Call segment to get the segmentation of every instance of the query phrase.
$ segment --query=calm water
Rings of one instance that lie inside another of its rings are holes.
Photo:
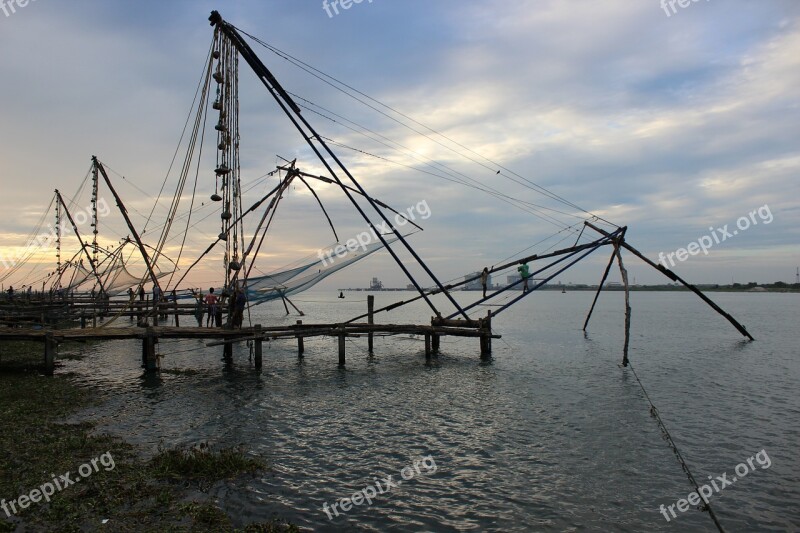
[[[494,341],[492,362],[480,363],[478,340],[442,339],[442,355],[426,367],[422,340],[408,337],[377,338],[375,357],[366,355],[366,339],[348,340],[348,369],[337,369],[336,339],[307,339],[305,360],[299,364],[294,341],[265,343],[263,372],[253,371],[245,345],[235,350],[235,368],[223,369],[220,348],[204,348],[202,342],[164,341],[158,347],[163,356],[161,377],[142,377],[139,343],[125,341],[78,348],[89,356],[60,368],[112,392],[105,404],[84,414],[106,430],[153,452],[160,442],[168,446],[206,441],[222,445],[238,445],[269,460],[271,472],[211,489],[219,504],[243,523],[280,516],[308,529],[384,531],[716,531],[708,515],[691,508],[668,523],[658,509],[687,496],[692,488],[662,436],[631,370],[621,368],[623,294],[603,294],[587,335],[580,330],[592,293],[539,292],[495,319],[494,326],[504,339]],[[798,342],[800,296],[787,294],[711,294],[712,298],[744,323],[757,340],[750,343],[697,298],[687,293],[634,293],[630,359],[699,482],[727,473],[730,480],[736,466],[764,449],[771,462],[711,497],[711,504],[728,531],[783,531],[800,529],[800,414]],[[366,293],[350,292],[342,301],[332,292],[308,292],[297,297],[307,322],[349,318],[366,310]],[[390,475],[402,484],[330,520],[322,509]],[[377,317],[383,322],[427,321],[432,313],[422,303]],[[277,303],[254,310],[254,323],[271,324],[293,321]],[[411,293],[376,293],[377,306],[410,297]],[[418,473],[404,482],[400,472],[428,454]],[[457,294],[465,302],[476,293]]]

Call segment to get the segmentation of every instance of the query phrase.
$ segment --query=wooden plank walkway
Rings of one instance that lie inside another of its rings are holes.
[[[294,324],[266,327],[259,325],[239,329],[162,326],[132,327],[101,327],[65,329],[40,329],[0,327],[0,346],[7,342],[22,341],[36,341],[44,343],[44,364],[46,372],[52,373],[58,344],[65,342],[105,341],[131,339],[142,341],[142,365],[148,371],[157,371],[157,358],[155,346],[160,339],[197,339],[210,340],[207,346],[223,346],[223,355],[227,362],[232,360],[232,345],[238,342],[253,341],[255,346],[255,368],[262,368],[262,344],[264,340],[297,339],[299,357],[303,357],[304,347],[303,338],[324,336],[337,337],[339,341],[339,365],[344,366],[346,362],[345,349],[345,338],[368,336],[371,354],[374,335],[400,335],[407,334],[424,336],[426,358],[438,352],[441,337],[480,337],[481,357],[486,358],[491,354],[491,339],[501,337],[491,332],[491,321],[487,318],[470,323],[463,321],[433,321],[432,325],[408,324],[338,323],[312,323],[304,324],[299,320]]]

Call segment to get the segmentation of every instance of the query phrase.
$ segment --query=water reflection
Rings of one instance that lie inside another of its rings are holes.
[[[85,346],[86,360],[66,362],[63,369],[109,392],[106,404],[90,413],[101,431],[116,433],[146,449],[202,441],[239,446],[265,457],[273,470],[241,487],[220,488],[220,503],[241,521],[266,520],[277,514],[305,527],[323,530],[359,529],[367,531],[448,530],[501,530],[506,531],[608,529],[611,522],[620,531],[671,529],[658,512],[658,505],[687,494],[686,479],[651,418],[644,397],[630,370],[622,368],[622,316],[615,302],[599,301],[589,332],[581,331],[582,318],[593,294],[573,292],[567,301],[555,293],[539,293],[521,303],[530,307],[494,319],[505,339],[493,343],[493,358],[481,361],[477,339],[442,339],[441,353],[427,361],[417,339],[375,337],[375,354],[367,354],[365,337],[347,343],[347,368],[339,368],[335,339],[305,339],[305,358],[298,358],[296,340],[264,343],[264,369],[255,371],[246,346],[235,346],[232,365],[223,365],[221,347],[208,348],[200,341],[161,342],[162,374],[141,376],[141,345],[127,341]],[[630,358],[695,472],[722,473],[765,446],[775,462],[767,475],[744,481],[714,504],[723,522],[759,530],[767,508],[773,530],[799,524],[797,473],[800,469],[794,446],[800,437],[800,400],[795,393],[800,372],[790,316],[797,316],[795,300],[734,295],[729,302],[760,341],[742,342],[689,295],[634,293],[634,319]],[[398,472],[417,456],[431,454],[438,467],[436,474],[407,483],[384,498],[329,521],[321,505],[352,494],[379,476]],[[679,517],[682,530],[707,530],[711,521],[695,511]],[[330,305],[304,305],[308,321],[325,319]],[[260,308],[254,318],[263,324],[294,320]],[[394,322],[411,321],[426,310],[410,308]],[[347,303],[356,315],[361,303]]]

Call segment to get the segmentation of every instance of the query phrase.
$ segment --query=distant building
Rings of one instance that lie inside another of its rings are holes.
[[[383,290],[383,284],[377,277],[373,277],[369,288],[371,290]]]

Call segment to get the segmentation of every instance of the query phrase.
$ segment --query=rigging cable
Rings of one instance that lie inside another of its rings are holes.
[[[720,533],[724,533],[724,530],[711,506],[701,493],[700,488],[666,426],[661,418],[657,408],[653,403],[643,384],[629,359],[628,364],[646,399],[650,406],[650,415],[656,419],[658,426],[679,462],[688,479],[703,503],[702,510],[707,510],[709,514]]]
[[[378,113],[406,128],[459,155],[493,172],[499,168],[509,173],[510,175],[497,171],[497,173],[510,180],[580,211],[604,221],[613,227],[618,226],[584,209],[528,179],[514,172],[443,134],[384,103],[335,78],[246,32],[236,26],[236,30],[247,36],[270,51],[321,81]],[[384,108],[389,110],[424,128],[434,134],[477,156],[494,166],[494,168],[458,151],[425,133],[418,130],[372,105],[339,86],[344,87]],[[519,180],[525,181],[527,185]]]

